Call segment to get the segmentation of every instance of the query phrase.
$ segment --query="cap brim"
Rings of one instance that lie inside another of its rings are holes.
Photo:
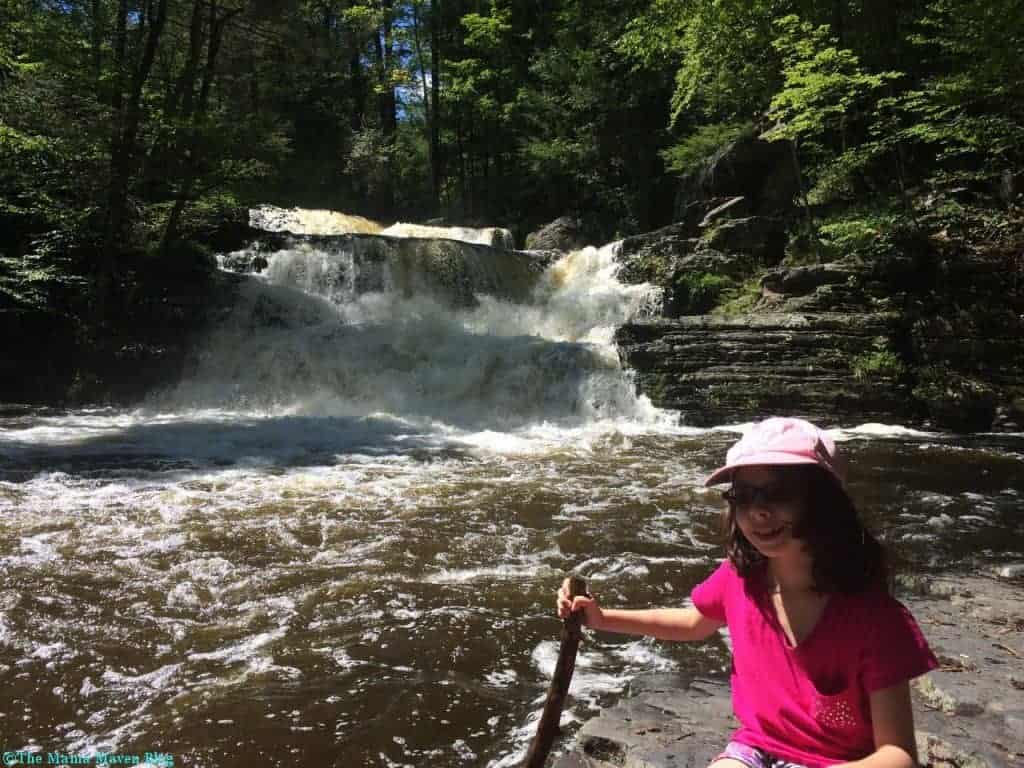
[[[795,455],[790,453],[772,452],[765,452],[740,459],[716,470],[703,482],[706,487],[730,481],[734,471],[740,467],[755,466],[805,465],[822,466],[834,476],[834,472],[812,458]]]

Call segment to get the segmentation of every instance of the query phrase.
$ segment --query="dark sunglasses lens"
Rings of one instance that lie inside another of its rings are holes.
[[[749,489],[745,488],[735,488],[735,487],[723,492],[723,499],[732,506],[749,506],[754,500],[753,495]]]
[[[767,506],[771,506],[786,502],[788,499],[788,494],[786,489],[780,486],[770,486],[765,488],[757,489],[757,495],[761,503]]]
[[[762,488],[743,486],[735,486],[724,492],[723,497],[730,505],[745,507],[755,504],[770,506],[784,504],[793,498],[792,489],[782,484],[778,484]]]

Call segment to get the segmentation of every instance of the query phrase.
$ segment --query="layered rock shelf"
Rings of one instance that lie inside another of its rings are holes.
[[[747,420],[761,414],[789,411],[796,407],[809,418],[828,423],[846,416],[863,421],[884,420],[913,409],[907,388],[883,372],[859,377],[852,362],[867,359],[895,333],[900,317],[891,313],[857,314],[772,314],[730,317],[694,316],[638,322],[620,328],[616,337],[624,362],[636,371],[638,387],[658,406],[680,410],[685,424],[700,426]]]

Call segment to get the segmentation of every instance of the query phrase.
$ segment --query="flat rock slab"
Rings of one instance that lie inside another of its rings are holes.
[[[978,576],[901,578],[897,595],[913,611],[942,667],[912,683],[919,755],[922,765],[932,768],[1024,768],[1024,586],[1019,579]],[[704,768],[718,755],[737,724],[732,716],[728,680],[696,678],[670,674],[651,674],[634,679],[626,698],[583,725],[577,735],[573,749],[554,760],[553,768]]]
[[[577,736],[577,749],[555,761],[555,768],[603,768],[607,766],[622,766],[626,768],[704,768],[724,747],[723,736],[738,727],[732,715],[727,680],[691,679],[679,675],[655,674],[637,678],[630,685],[629,697],[584,724]]]
[[[1005,579],[974,576],[967,577],[905,578],[900,582],[907,593],[902,597],[917,618],[942,667],[914,681],[915,713],[921,761],[936,768],[948,766],[1024,766],[1024,584]]]

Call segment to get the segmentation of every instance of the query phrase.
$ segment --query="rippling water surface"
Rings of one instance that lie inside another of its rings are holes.
[[[699,485],[738,435],[736,427],[690,430],[632,393],[628,372],[619,371],[603,328],[623,320],[608,308],[642,304],[591,251],[583,277],[567,278],[574,265],[557,264],[540,296],[524,308],[490,302],[454,315],[418,298],[354,297],[335,306],[265,280],[243,297],[241,315],[213,340],[193,378],[136,411],[0,409],[0,748],[41,752],[171,753],[177,765],[512,766],[520,761],[534,729],[558,649],[552,596],[564,574],[577,569],[608,605],[679,605],[720,558],[718,496]],[[837,435],[852,458],[851,490],[876,527],[916,570],[977,567],[1024,557],[1021,493],[1024,488],[1024,435],[956,437],[847,424]],[[725,670],[728,651],[721,636],[692,647],[595,634],[582,645],[567,720],[576,724],[619,696],[633,675],[656,669]],[[277,305],[273,330],[253,328],[252,306]]]

